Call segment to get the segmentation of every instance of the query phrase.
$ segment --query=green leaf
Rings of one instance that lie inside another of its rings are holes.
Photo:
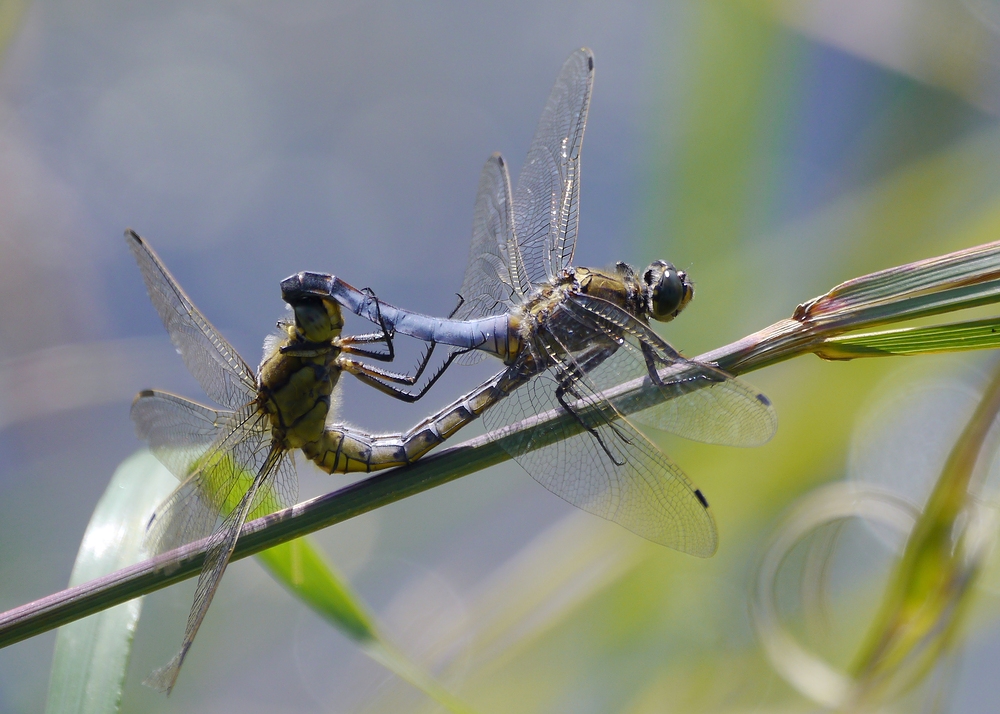
[[[347,635],[359,643],[370,657],[453,712],[462,713],[472,711],[378,634],[374,619],[368,612],[363,602],[309,538],[303,537],[283,543],[257,554],[256,558],[278,582],[285,586],[289,591]],[[239,484],[232,489],[222,506],[224,514],[230,512],[253,480],[253,474],[243,471]],[[269,504],[265,502],[252,515],[265,515]],[[214,468],[211,464],[202,468]]]
[[[60,628],[57,635],[48,693],[46,712],[53,714],[79,713],[98,714],[118,711],[134,633],[141,609],[141,596]],[[146,524],[153,510],[176,486],[176,481],[149,452],[139,452],[123,462],[115,472],[86,529],[70,579],[70,587],[102,576],[143,559],[142,544]]]
[[[914,328],[906,328],[868,333],[833,337],[826,340],[815,350],[816,354],[825,359],[836,360],[866,357],[911,355],[984,349],[1000,348],[1000,317],[981,320]]]
[[[977,464],[989,446],[988,438],[1000,409],[1000,371],[996,371],[976,410],[952,449],[939,478],[908,540],[904,553],[893,574],[879,613],[874,622],[866,642],[852,668],[855,678],[863,683],[866,697],[889,688],[899,689],[918,681],[931,669],[951,643],[968,607],[972,588],[995,539],[995,521],[978,508],[970,489]]]
[[[28,4],[27,0],[6,0],[0,3],[0,50],[3,50],[14,33],[20,26],[20,22],[24,12]]]
[[[377,639],[374,624],[364,605],[308,538],[303,537],[271,548],[256,555],[258,562],[266,568],[275,579],[306,604],[340,629],[351,638],[362,643]]]
[[[303,537],[274,547],[257,554],[256,559],[287,589],[348,636],[358,642],[369,656],[449,710],[460,714],[473,711],[466,704],[459,700],[403,654],[386,642],[379,634],[374,621],[361,600],[308,538]]]
[[[826,293],[800,306],[795,313],[795,319],[826,327],[855,327],[896,322],[993,303],[1000,301],[1000,242],[993,242],[940,256],[910,263],[863,276],[842,283]]]

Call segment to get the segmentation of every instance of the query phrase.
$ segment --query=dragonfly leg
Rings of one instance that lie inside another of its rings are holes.
[[[673,380],[666,382],[659,376],[659,367],[669,367],[673,363],[668,361],[658,354],[654,347],[645,342],[641,342],[641,348],[651,382],[661,389],[687,382],[694,384],[716,377],[715,381],[722,382],[725,378],[724,374],[711,375],[705,370],[700,370],[697,374],[687,377]]]
[[[580,397],[572,388],[572,382],[579,378],[567,372],[563,372],[558,386],[555,393],[556,398],[560,405],[589,433],[596,439],[602,449],[617,466],[622,466],[626,463],[619,460],[610,450],[597,430],[585,421],[582,417],[565,399],[567,392],[579,401]],[[627,442],[623,435],[616,431],[619,437]],[[615,428],[612,422],[611,428]]]
[[[643,341],[641,343],[641,349],[650,379],[658,387],[665,387],[666,385],[659,375],[658,370],[659,366],[667,366],[666,361],[658,357],[656,353],[650,345]]]
[[[365,288],[363,292],[375,307],[375,318],[381,328],[380,332],[341,337],[338,344],[343,352],[385,362],[392,362],[395,358],[393,339],[395,333],[394,328],[384,318],[381,312],[379,300],[371,288]],[[416,373],[412,376],[395,373],[384,372],[380,376],[391,381],[412,386],[418,382],[424,371],[429,364],[436,345],[435,341],[430,341],[428,346],[418,363]],[[359,348],[354,346],[358,344],[380,343],[386,344],[387,352],[378,352]]]
[[[476,348],[467,348],[463,349],[455,348],[447,359],[414,399],[415,400],[421,398],[443,374],[454,361],[458,357],[474,350]],[[404,380],[391,380],[411,386],[417,383],[428,365],[437,343],[432,340],[418,363],[416,371],[412,377],[406,376]],[[459,302],[449,315],[448,319],[452,319],[464,302],[464,298],[459,294]],[[367,287],[365,290],[370,293],[373,300],[378,304],[373,292]]]
[[[397,398],[404,399],[412,396],[414,401],[420,398],[440,376],[447,367],[450,361],[431,380],[418,395],[414,396],[407,392],[393,388],[386,381],[412,386],[419,381],[429,363],[437,343],[432,341],[424,352],[413,375],[396,373],[354,360],[343,360],[343,367],[357,376],[366,375],[376,381],[365,381],[373,386],[378,382],[389,389],[388,393]],[[342,338],[338,344],[345,353],[373,358],[382,361],[392,361],[395,356],[392,338],[394,333],[391,327],[387,325],[381,314],[378,300],[371,288],[365,288],[364,292],[375,305],[376,315],[382,329],[380,333],[370,333]],[[353,347],[355,343],[385,342],[389,353],[378,353]]]
[[[391,379],[393,381],[411,386],[417,383],[430,362],[431,357],[438,343],[432,340],[419,361],[415,372],[412,376],[406,375],[395,375],[403,379]],[[459,349],[455,348],[447,359],[430,380],[421,390],[414,400],[418,399],[424,395],[430,388],[443,374],[454,361],[458,357],[474,350],[474,348]],[[452,319],[464,302],[464,298],[459,294],[459,302],[449,315],[448,319]],[[370,287],[365,290],[375,302],[377,308],[378,302]]]
[[[345,352],[374,359],[379,361],[390,362],[394,360],[395,354],[393,343],[394,331],[392,327],[386,323],[382,315],[378,298],[370,288],[365,288],[362,292],[374,303],[376,321],[381,331],[341,337],[338,342],[338,346]],[[385,343],[387,352],[376,351],[359,348],[354,345],[373,343]]]
[[[395,387],[391,383],[413,386],[418,383],[429,364],[437,343],[431,340],[418,363],[414,374],[402,374],[386,370],[355,360],[345,359],[341,361],[342,369],[350,372],[367,384],[395,398],[412,403],[422,398],[457,358],[472,349],[455,349],[429,380],[418,392],[414,393]],[[393,330],[381,317],[378,299],[370,288],[365,288],[364,292],[375,306],[376,315],[382,328],[382,332],[348,337],[342,339],[340,346],[345,353],[349,354],[372,357],[374,353],[349,346],[358,342],[386,342],[393,357],[392,342]],[[449,319],[455,315],[464,302],[464,298],[459,294],[459,302],[449,315]],[[389,361],[384,354],[378,353],[380,358]]]
[[[375,332],[351,335],[342,337],[343,343],[347,345],[362,344],[383,343],[387,341],[385,333],[381,331]]]
[[[340,359],[340,365],[343,370],[351,373],[364,383],[377,389],[388,395],[405,402],[412,403],[421,399],[444,373],[454,360],[466,352],[466,350],[454,351],[443,364],[416,393],[409,392],[388,382],[394,382],[398,384],[413,385],[419,380],[426,366],[430,351],[429,349],[414,376],[394,373],[354,360],[344,358]]]

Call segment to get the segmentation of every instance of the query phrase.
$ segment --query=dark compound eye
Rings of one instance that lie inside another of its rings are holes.
[[[678,271],[669,263],[662,261],[656,261],[648,267],[643,277],[648,289],[648,307],[650,316],[659,321],[667,321],[672,319],[683,309],[693,296],[693,287],[688,281],[685,273]]]

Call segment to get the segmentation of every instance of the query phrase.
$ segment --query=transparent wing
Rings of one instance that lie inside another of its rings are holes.
[[[556,396],[561,384],[570,386],[564,399],[572,405],[576,418],[568,416],[547,428],[535,428],[505,441],[505,448],[536,480],[552,492],[581,509],[617,523],[647,539],[696,556],[709,557],[717,548],[717,531],[706,501],[675,463],[633,427],[607,400],[599,399],[585,377],[570,379],[578,370],[568,353],[557,344],[542,345],[556,361],[556,366],[519,387],[512,395],[486,411],[483,418],[489,429],[501,429],[501,435],[510,435],[514,423],[556,408],[566,414]],[[579,422],[587,426],[585,431],[574,433]]]
[[[524,268],[514,239],[511,212],[510,185],[506,167],[501,156],[495,153],[487,161],[481,174],[475,205],[472,241],[469,260],[460,292],[463,301],[453,316],[457,320],[466,320],[506,313],[514,306],[523,302],[531,287],[524,274]]]
[[[234,412],[215,410],[179,396],[155,390],[145,390],[138,395],[133,403],[130,414],[138,437],[147,443],[154,455],[182,482],[192,473],[193,466],[226,431],[233,417]]]
[[[250,507],[248,518],[252,520],[274,512],[295,504],[298,500],[298,482],[295,464],[292,453],[287,453],[285,458],[279,460],[274,470],[273,475],[262,483]]]
[[[220,516],[233,508],[261,468],[271,442],[264,415],[251,405],[232,413],[222,413],[226,420],[217,431],[217,438],[198,453],[188,435],[203,428],[212,411],[173,395],[155,393],[137,400],[133,408],[137,425],[143,424],[141,435],[158,445],[154,453],[183,481],[156,511],[148,526],[146,538],[147,548],[154,553],[161,553],[207,536],[214,530]],[[284,481],[292,483],[270,488],[279,492],[294,491],[296,478],[293,470],[290,474],[280,472]]]
[[[140,268],[148,293],[168,332],[172,342],[182,357],[188,369],[212,400],[231,409],[236,409],[253,400],[256,395],[256,382],[254,373],[223,337],[218,333],[186,295],[154,252],[142,238],[129,229],[125,234],[126,240]]]
[[[573,53],[565,63],[548,98],[516,187],[513,206],[514,230],[530,283],[535,285],[554,279],[564,267],[571,264],[576,242],[579,218],[580,155],[593,82],[593,53],[584,48]]]
[[[671,374],[658,385],[663,398],[638,411],[628,410],[635,421],[700,442],[736,446],[758,446],[768,441],[777,429],[777,417],[771,402],[760,392],[718,368],[685,359],[648,327],[614,304],[585,295],[574,294],[568,297],[545,325],[566,343],[571,342],[563,336],[576,331],[595,336],[589,343],[592,350],[596,339],[613,348],[589,366],[588,379],[600,390],[606,390],[629,380],[649,376],[650,371],[670,367]]]
[[[451,317],[458,320],[466,320],[507,313],[516,305],[521,303],[530,290],[513,232],[512,205],[509,177],[505,163],[499,153],[495,153],[487,161],[481,173],[474,209],[473,233],[468,263],[460,291],[461,302]],[[476,364],[485,356],[484,352],[475,350],[462,354],[458,361],[462,364]]]
[[[194,601],[189,616],[180,650],[166,666],[155,671],[144,681],[147,685],[168,693],[173,687],[187,653],[205,616],[233,552],[242,527],[254,505],[261,503],[258,498],[266,483],[279,468],[282,462],[287,461],[284,451],[273,445],[267,450],[265,459],[242,495],[219,529],[213,534],[205,558],[205,562],[197,583]]]

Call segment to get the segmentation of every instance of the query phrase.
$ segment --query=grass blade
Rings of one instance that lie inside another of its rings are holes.
[[[293,594],[347,635],[359,643],[366,654],[452,712],[463,714],[471,712],[471,708],[453,695],[381,636],[372,617],[360,599],[309,539],[304,537],[274,547],[257,554],[256,558],[273,576]]]
[[[884,324],[968,308],[1000,301],[1000,241],[998,241],[880,271],[844,282],[822,295],[802,305],[796,310],[795,319],[817,325],[852,329],[867,325]]]
[[[913,328],[908,328],[833,337],[824,341],[815,351],[822,359],[839,360],[866,357],[912,355],[1000,348],[1000,317],[981,320]]]
[[[306,604],[340,629],[345,634],[361,644],[378,638],[373,620],[360,600],[309,539],[304,537],[274,547],[257,554],[256,559],[275,579]]]
[[[60,628],[57,636],[48,692],[46,713],[106,714],[118,711],[134,633],[141,609],[141,596]],[[175,488],[176,480],[147,452],[141,452],[124,461],[115,472],[86,529],[70,579],[71,586],[102,576],[143,559],[142,542],[146,523],[154,508]]]
[[[894,572],[879,614],[852,669],[866,698],[883,696],[883,690],[905,688],[926,674],[950,644],[969,604],[971,589],[995,540],[996,527],[995,516],[978,507],[974,499],[976,466],[990,442],[988,437],[1000,409],[1000,370],[997,369],[975,412],[952,449],[934,489],[907,542],[903,555]]]

